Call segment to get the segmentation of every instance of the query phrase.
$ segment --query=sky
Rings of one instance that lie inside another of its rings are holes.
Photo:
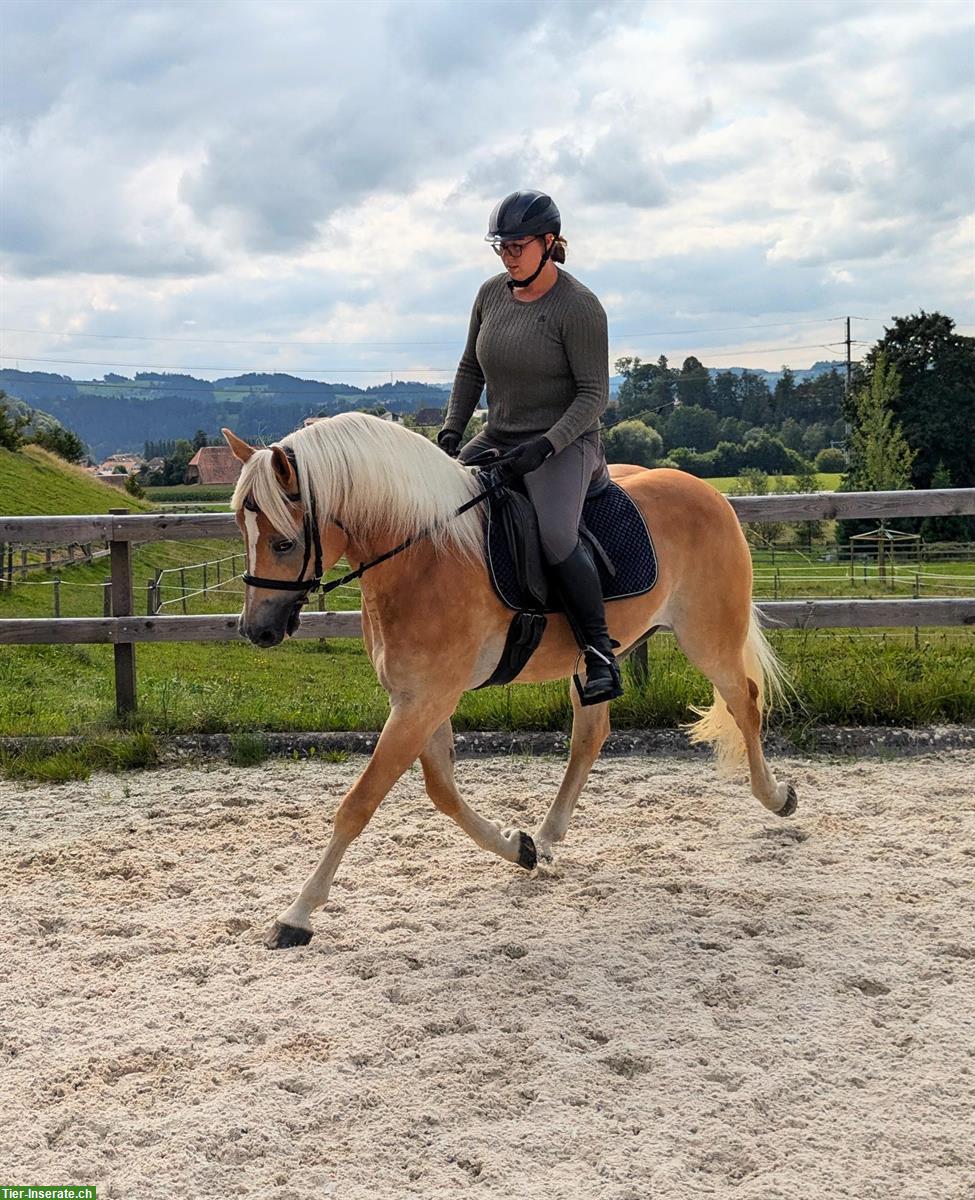
[[[109,371],[186,370],[207,378],[263,369],[366,385],[397,378],[449,383],[462,350],[474,293],[500,264],[483,239],[492,205],[515,188],[538,188],[556,198],[569,246],[566,269],[597,293],[609,314],[611,358],[696,355],[709,366],[797,367],[844,355],[844,316],[853,316],[854,358],[897,316],[937,309],[975,334],[975,8],[965,0],[646,1],[640,0],[193,0],[186,2],[7,0],[0,7],[0,231],[2,366],[92,378]]]

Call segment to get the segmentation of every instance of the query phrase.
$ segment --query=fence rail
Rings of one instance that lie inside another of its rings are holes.
[[[112,643],[115,654],[116,705],[119,713],[132,712],[136,705],[135,645],[140,642],[185,641],[229,641],[237,638],[237,614],[135,617],[132,572],[132,543],[165,540],[224,539],[239,536],[233,514],[130,514],[122,509],[104,516],[72,517],[0,517],[0,542],[22,542],[37,545],[108,540],[111,554],[112,575],[107,615],[101,618],[0,619],[0,645],[88,643]],[[740,520],[752,522],[844,518],[885,519],[904,516],[975,515],[975,488],[933,490],[920,492],[832,493],[728,498]],[[759,608],[771,621],[785,628],[838,628],[949,626],[975,626],[975,597],[946,599],[774,601],[759,603]],[[307,613],[302,616],[298,638],[361,637],[360,612]]]

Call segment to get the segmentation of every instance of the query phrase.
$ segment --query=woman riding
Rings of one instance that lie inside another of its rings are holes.
[[[459,453],[462,462],[491,447],[501,452],[498,468],[506,482],[521,480],[537,514],[543,552],[584,649],[586,672],[582,703],[597,704],[622,695],[621,677],[607,630],[600,579],[589,549],[578,533],[583,504],[589,486],[608,477],[598,426],[608,399],[608,341],[606,313],[595,295],[556,264],[566,261],[559,210],[549,196],[534,190],[511,193],[492,210],[487,237],[506,268],[481,286],[474,303],[467,342],[456,375],[439,444],[450,456],[457,456],[463,432],[487,384],[487,427]]]

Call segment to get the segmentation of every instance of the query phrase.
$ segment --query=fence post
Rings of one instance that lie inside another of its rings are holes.
[[[60,589],[61,581],[60,577],[55,577],[53,584],[53,594],[54,618],[60,618],[61,614],[60,595]]]
[[[148,579],[146,585],[146,613],[148,617],[154,615],[154,580]]]
[[[182,610],[185,616],[188,612],[186,600],[185,568],[181,567],[180,570],[180,582],[182,602]]]
[[[14,575],[14,569],[13,565],[14,553],[13,544],[7,546],[7,569],[6,573],[8,590],[12,590]]]
[[[204,561],[202,565],[203,581],[203,591],[205,596],[208,589],[208,562]]]
[[[111,568],[111,591],[112,613],[116,618],[131,616],[134,609],[131,543],[112,538],[110,542]],[[122,716],[135,711],[136,705],[135,647],[133,643],[122,643],[116,642],[114,646],[116,701],[117,714]],[[128,515],[128,509],[110,509],[110,514],[114,516]]]
[[[52,549],[49,547],[45,547],[45,570],[50,570],[52,566]]]
[[[642,686],[646,682],[649,673],[648,662],[648,644],[645,640],[642,644],[635,649],[632,655],[632,659],[634,679],[637,684]]]
[[[110,578],[104,580],[102,585],[103,595],[103,616],[110,617],[113,615],[112,608],[112,582]]]
[[[26,547],[22,547],[20,551],[20,567],[21,579],[24,580],[27,578],[28,570],[28,551]]]

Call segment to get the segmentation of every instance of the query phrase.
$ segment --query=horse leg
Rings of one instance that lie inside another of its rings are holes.
[[[730,775],[742,758],[747,755],[752,793],[768,809],[783,817],[792,815],[797,806],[796,792],[790,785],[777,781],[765,758],[761,744],[762,718],[760,703],[764,673],[758,651],[762,635],[756,624],[752,623],[745,643],[734,648],[716,643],[711,629],[719,626],[689,625],[682,622],[674,631],[679,643],[690,661],[710,679],[716,690],[715,703],[692,729],[692,740],[713,742],[717,748],[719,769]]]
[[[564,838],[576,803],[587,780],[592,766],[599,754],[610,730],[609,703],[586,706],[581,705],[575,687],[570,685],[570,692],[573,708],[573,722],[569,762],[557,795],[538,830],[533,834],[539,858],[551,861],[553,845]]]
[[[265,938],[265,945],[272,949],[308,944],[312,937],[311,912],[326,903],[333,877],[346,850],[364,828],[387,793],[416,759],[431,733],[445,718],[442,704],[434,711],[416,706],[394,706],[367,766],[343,799],[335,815],[332,835],[325,853],[293,902],[278,918]],[[457,704],[454,698],[449,711]]]
[[[499,826],[479,815],[463,799],[457,789],[454,777],[454,764],[453,733],[451,724],[448,719],[433,733],[420,756],[427,792],[437,808],[451,818],[478,846],[528,870],[536,866],[536,851],[530,835],[518,830],[501,830]]]

